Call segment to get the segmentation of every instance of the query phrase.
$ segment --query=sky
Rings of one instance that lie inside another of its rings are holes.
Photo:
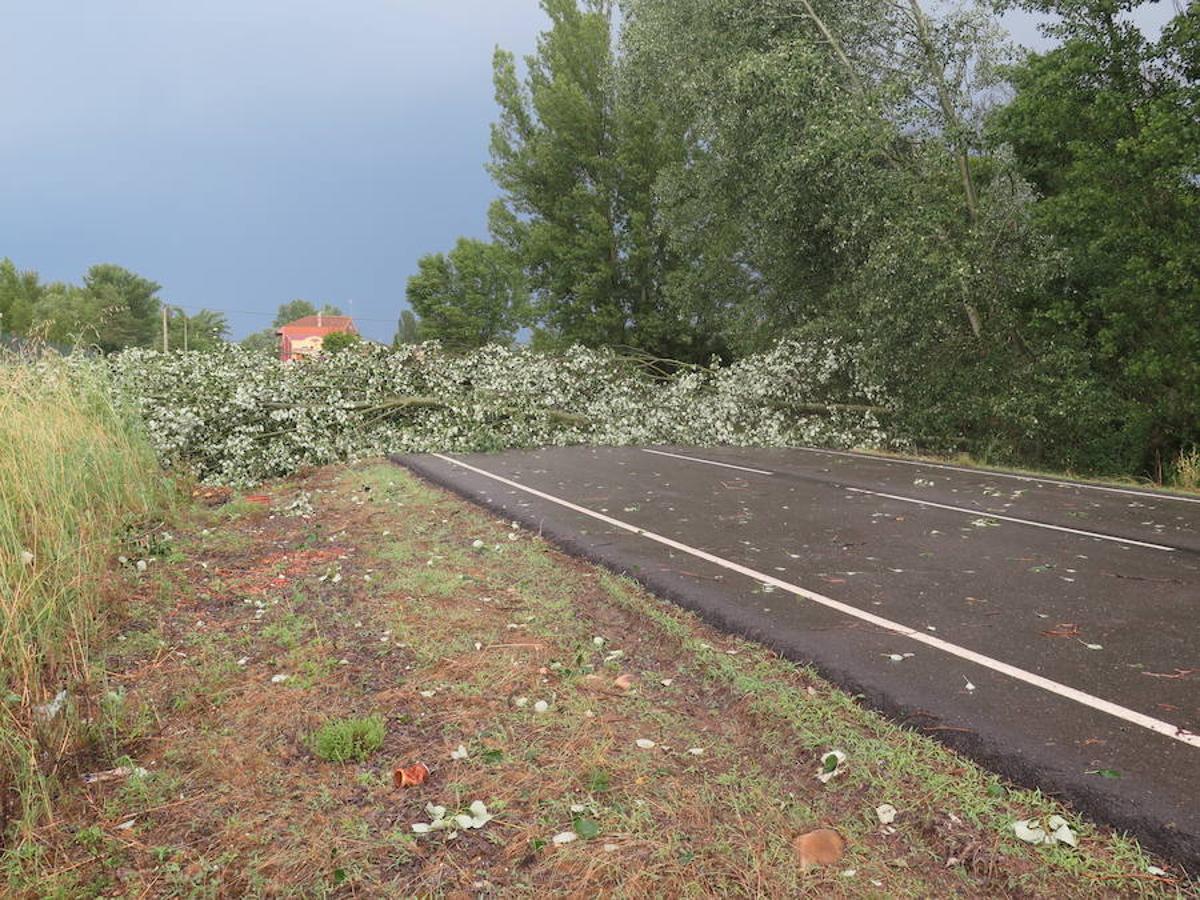
[[[403,304],[405,282],[423,253],[448,250],[459,235],[486,237],[486,210],[496,191],[484,169],[492,119],[491,57],[497,44],[523,55],[531,52],[545,18],[533,0],[0,0],[0,255],[51,280],[78,281],[91,263],[114,262],[161,283],[163,300],[193,313],[202,307],[227,312],[234,339],[269,326],[278,305],[298,297],[338,305],[355,317],[364,336],[390,342]],[[1021,42],[1038,45],[1037,29],[1027,16],[1010,16],[1007,23]],[[1158,2],[1141,16],[1150,28],[1170,17],[1170,2]]]

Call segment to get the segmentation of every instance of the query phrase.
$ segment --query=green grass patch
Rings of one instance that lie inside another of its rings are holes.
[[[365,761],[382,746],[386,732],[386,727],[382,716],[375,715],[365,718],[347,718],[328,722],[310,737],[310,746],[315,755],[326,761],[332,762]]]

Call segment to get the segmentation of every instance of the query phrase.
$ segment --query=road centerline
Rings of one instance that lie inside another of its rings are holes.
[[[674,453],[646,448],[642,448],[643,452],[660,456],[673,458],[715,466],[748,472],[773,477],[776,473],[766,470],[695,457]]]
[[[800,446],[787,448],[810,453],[830,455],[894,464],[935,468],[971,475],[1004,478],[1065,488],[1099,491],[1158,500],[1200,504],[1200,497],[1189,497],[1163,492],[1155,492],[1083,482],[1065,481],[1048,477],[1041,477],[940,463],[906,459],[861,452],[842,451]]]
[[[1114,535],[1077,529],[976,509],[962,507],[850,486],[833,480],[822,482],[842,490],[956,512],[980,518],[988,518],[1106,541],[1172,553],[1178,552],[1178,548]],[[644,452],[691,462],[736,469],[769,476],[775,476],[781,473],[735,465],[703,458],[642,448]]]
[[[434,458],[622,530],[782,590],[963,660],[1001,674],[1192,747],[1200,748],[1200,736],[1183,728],[1036,674],[902,624],[874,614],[733,561],[564,499],[442,454],[431,454]]]

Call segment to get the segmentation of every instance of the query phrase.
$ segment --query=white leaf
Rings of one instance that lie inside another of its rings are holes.
[[[464,744],[460,744],[457,749],[453,750],[450,755],[453,760],[464,760],[468,758],[469,754]]]
[[[1047,837],[1047,833],[1041,826],[1037,820],[1021,820],[1013,823],[1013,830],[1015,835],[1018,839],[1031,844],[1040,844],[1044,843]]]
[[[570,843],[578,839],[578,835],[573,831],[566,831],[555,835],[552,839],[552,843],[559,845]]]
[[[637,747],[641,749],[653,749],[656,745],[654,741],[642,738],[635,741]]]
[[[1074,831],[1065,823],[1053,831],[1051,837],[1059,842],[1070,846],[1074,848],[1078,846],[1078,839]]]
[[[548,711],[549,705],[545,700],[539,700],[534,704],[533,708],[536,713],[544,713]]]
[[[464,814],[458,814],[454,816],[455,823],[461,828],[465,830],[475,827],[474,821],[471,816]]]
[[[477,828],[481,827],[494,818],[482,801],[476,800],[471,803],[468,809],[473,820],[473,827]]]
[[[33,564],[35,557],[33,553],[28,550],[22,550],[20,556],[22,564],[28,566]]]
[[[882,804],[876,807],[875,811],[880,824],[885,825],[890,825],[895,819],[898,811],[890,804]]]
[[[430,824],[418,822],[411,825],[411,828],[414,833],[421,834],[426,834],[431,832],[432,828]]]
[[[694,748],[689,748],[686,752],[694,756],[700,756],[704,754],[704,749],[700,747],[692,747]]]

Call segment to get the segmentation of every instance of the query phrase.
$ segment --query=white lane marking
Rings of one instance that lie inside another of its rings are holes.
[[[999,673],[1191,746],[1200,748],[1200,735],[1163,721],[1014,666],[828,597],[808,590],[770,575],[579,505],[441,454],[432,454],[438,459],[565,508],[763,583],[770,585],[896,634]]]
[[[1073,534],[1095,539],[1169,552],[1176,552],[1178,548],[1100,533],[1076,529],[974,509],[955,506],[865,489],[857,488],[835,483],[830,483],[835,487],[853,492],[957,512],[980,518],[991,518],[1044,529]],[[687,461],[731,468],[740,468],[747,471],[765,475],[774,475],[779,473],[742,467],[697,457],[652,450],[643,448],[643,452],[672,457]]]
[[[804,447],[789,447],[788,449],[806,452],[841,456],[921,467],[931,467],[981,476],[1006,478],[1040,484],[1047,484],[1061,487],[1093,490],[1154,499],[1200,504],[1200,497],[1188,497],[1166,493],[1144,491],[1080,482],[1073,482],[1033,476],[931,462],[898,458],[875,454]]]
[[[768,476],[776,474],[770,471],[737,465],[662,451],[645,448],[642,448],[643,452],[668,457],[715,466],[743,471]]]
[[[980,518],[994,519],[1102,540],[1168,552],[1176,552],[1177,548],[1099,533],[1086,531],[1003,515],[978,509],[971,509],[853,487],[844,487],[847,491],[967,514]]]

